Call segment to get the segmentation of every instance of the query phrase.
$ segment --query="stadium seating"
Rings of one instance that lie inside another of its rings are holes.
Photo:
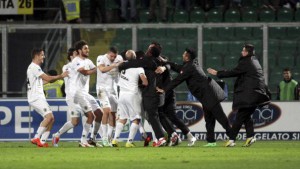
[[[290,40],[299,40],[300,38],[300,36],[296,36],[299,35],[300,35],[300,27],[289,27],[288,26],[287,30],[286,34],[287,32],[286,38]]]
[[[261,9],[258,14],[258,21],[265,22],[274,22],[275,20],[275,13],[272,9],[266,8],[262,9]]]
[[[207,22],[223,22],[222,15],[222,11],[219,9],[211,9],[211,10],[207,12]]]
[[[214,29],[218,29],[218,39],[221,40],[232,40],[234,37],[234,31],[235,29],[231,27],[219,27],[221,28],[216,28]]]
[[[284,39],[287,34],[286,31],[287,31],[286,27],[273,27],[269,28],[269,38]]]
[[[258,39],[262,39],[263,35],[263,31],[261,26],[260,28],[255,27],[257,28],[252,28],[252,33],[251,34],[253,38]]]
[[[277,21],[280,22],[290,22],[294,20],[295,19],[294,16],[294,11],[292,9],[286,8],[281,8],[283,9],[278,9],[278,11],[276,13]]]
[[[150,38],[157,39],[162,39],[166,37],[166,29],[148,29],[149,35]]]
[[[258,15],[257,17],[257,10],[255,8],[247,7],[249,8],[244,8],[242,11],[242,21],[245,22],[256,22],[258,18],[257,19]]]
[[[167,29],[166,32],[166,37],[169,38],[180,38],[184,37],[184,29],[178,29],[174,28],[176,29]]]
[[[215,42],[211,42],[211,50],[213,54],[224,54],[228,52],[228,43],[225,41],[213,41]]]
[[[203,39],[206,41],[216,40],[218,39],[217,34],[218,29],[217,28],[213,28],[209,27],[208,28],[204,28],[203,31]]]
[[[177,39],[177,49],[178,53],[182,53],[181,54],[185,51],[185,49],[188,47],[192,48],[197,49],[197,39],[195,38],[193,39]]]
[[[193,10],[190,15],[190,21],[193,23],[201,23],[205,22],[205,14],[203,10],[197,9],[199,10]]]
[[[244,41],[231,41],[229,44],[229,52],[237,56],[239,56],[245,43]]]
[[[295,13],[295,19],[298,23],[300,20],[300,10],[297,10]]]
[[[227,22],[240,22],[242,19],[241,14],[239,9],[230,9],[225,12],[225,17],[224,21]]]
[[[252,28],[246,27],[238,27],[234,28],[234,33],[236,38],[239,39],[243,39],[245,40],[252,39]]]
[[[223,59],[221,55],[214,55],[214,56],[209,53],[204,53],[204,65],[207,69],[208,67],[217,68],[221,68],[223,65],[222,60],[223,62]]]
[[[294,42],[296,41],[290,40],[281,40],[280,43],[280,51],[282,54],[280,55],[290,55],[290,56],[295,54],[297,50],[297,43]]]
[[[279,40],[273,39],[275,40],[271,39],[268,42],[268,49],[269,47],[268,53],[268,57],[270,58],[268,58],[271,65],[269,66],[278,66],[279,62],[278,63],[279,51]]]
[[[183,29],[183,34],[184,38],[191,38],[192,39],[197,38],[198,33],[197,35],[197,29],[195,28],[190,28],[192,29],[185,28],[187,29]]]
[[[294,56],[290,55],[282,55],[282,53],[279,57],[279,62],[281,67],[294,67],[295,65],[295,63]]]
[[[176,23],[187,23],[189,21],[189,17],[188,13],[184,10],[176,10],[174,13],[173,17],[173,21]]]
[[[140,9],[138,10],[139,16],[139,21],[142,23],[147,23],[149,18],[150,14],[148,9]]]
[[[148,30],[150,29],[139,29],[138,28],[137,33],[138,38],[149,38],[150,37],[149,32]]]

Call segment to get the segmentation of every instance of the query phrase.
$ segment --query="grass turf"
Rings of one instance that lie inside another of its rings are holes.
[[[300,141],[259,141],[250,147],[240,147],[245,142],[238,141],[236,147],[223,147],[224,142],[219,141],[217,147],[202,147],[206,142],[198,141],[194,147],[187,147],[187,142],[183,142],[180,146],[174,147],[162,147],[158,148],[148,147],[142,147],[143,142],[137,142],[137,147],[133,148],[124,148],[125,143],[121,143],[122,147],[114,148],[79,148],[77,142],[60,142],[60,146],[56,148],[51,147],[47,148],[38,148],[34,145],[28,142],[0,142],[0,169],[40,169],[61,169],[82,169],[86,168],[95,169],[93,168],[106,169],[114,168],[123,169],[136,169],[155,168],[160,169],[177,168],[188,169],[195,168],[216,169],[220,168],[225,169],[261,168],[265,169],[286,168],[298,168],[300,164]]]

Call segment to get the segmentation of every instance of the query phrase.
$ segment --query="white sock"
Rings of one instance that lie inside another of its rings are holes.
[[[117,121],[116,124],[117,122],[116,126],[115,135],[114,136],[114,140],[118,140],[123,129],[124,126],[125,125]]]
[[[111,139],[113,134],[113,132],[115,128],[114,126],[108,125],[108,127],[107,134],[109,139]]]
[[[139,130],[141,134],[146,133],[143,126],[141,122],[139,124]]]
[[[136,134],[139,127],[139,125],[135,123],[131,123],[130,130],[127,142],[131,142],[129,143],[133,142],[133,140]]]
[[[190,139],[194,137],[190,132],[188,133],[186,134],[188,135],[186,135],[188,139]]]
[[[44,144],[47,140],[50,134],[50,131],[46,131],[42,134],[41,139],[41,143]]]
[[[81,140],[82,143],[87,143],[87,136],[91,127],[91,124],[85,123],[83,127],[82,135]]]
[[[47,127],[42,127],[40,126],[37,131],[37,132],[34,137],[35,138],[40,138],[43,133],[45,132],[46,128]]]
[[[59,137],[66,132],[72,128],[74,128],[74,126],[71,121],[69,121],[65,123],[57,133],[55,133],[55,136]]]
[[[96,137],[98,133],[101,123],[97,122],[94,122],[93,125],[93,131],[91,137],[93,140],[96,140]]]
[[[104,136],[101,138],[108,138],[107,131],[107,124],[101,124],[102,132],[103,132],[102,136]]]
[[[103,127],[99,127],[98,133],[102,139],[103,136],[103,133],[102,128]],[[99,125],[101,126],[101,124]]]

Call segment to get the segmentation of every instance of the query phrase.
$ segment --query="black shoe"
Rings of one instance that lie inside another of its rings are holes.
[[[97,147],[96,143],[93,139],[89,139],[88,142],[88,144],[93,145],[95,147]]]

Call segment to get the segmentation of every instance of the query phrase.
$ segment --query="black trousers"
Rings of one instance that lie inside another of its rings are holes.
[[[165,113],[163,112],[163,108],[161,107],[158,108],[159,115],[159,119],[161,124],[164,129],[168,134],[169,138],[170,137],[172,133],[176,131],[171,122],[167,117]]]
[[[217,120],[225,130],[228,137],[229,135],[230,137],[231,129],[231,128],[229,124],[227,116],[226,116],[220,103],[218,103],[210,110],[208,110],[204,105],[203,108],[204,112],[204,116],[206,124],[207,135],[206,139],[208,143],[216,142],[215,137],[215,124]]]
[[[231,134],[229,136],[231,140],[236,140],[236,138],[243,124],[245,125],[246,132],[247,138],[252,137],[254,136],[254,132],[253,121],[251,117],[251,116],[255,111],[256,107],[251,107],[249,108],[240,108],[237,113],[236,116],[236,118],[232,126]]]
[[[165,115],[171,122],[172,123],[178,128],[183,132],[181,133],[185,135],[190,132],[189,128],[185,125],[183,121],[176,115],[176,97],[174,92],[168,92],[165,97],[165,101],[164,105],[163,105],[161,110]]]
[[[149,96],[145,97],[143,97],[143,105],[147,118],[148,121],[151,126],[152,127],[157,139],[164,137],[164,133],[162,129],[162,126],[159,120],[158,109],[159,98],[154,96],[153,97]]]

